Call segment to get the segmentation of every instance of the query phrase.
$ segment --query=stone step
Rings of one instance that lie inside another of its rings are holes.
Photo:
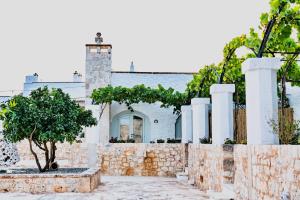
[[[186,182],[188,181],[188,174],[185,173],[187,172],[178,172],[177,174],[176,172],[176,177],[178,181],[183,182],[183,181]]]
[[[189,171],[189,170],[188,166],[187,168],[186,166],[184,171],[187,175]]]
[[[210,199],[215,200],[229,200],[234,199],[235,194],[234,193],[234,185],[232,184],[223,184],[223,191],[221,192],[216,192],[211,190],[207,191],[207,193],[210,197]]]

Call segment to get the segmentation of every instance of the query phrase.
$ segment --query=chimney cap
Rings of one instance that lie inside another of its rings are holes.
[[[102,35],[99,31],[98,33],[97,31],[95,39],[96,44],[101,44],[103,41]]]

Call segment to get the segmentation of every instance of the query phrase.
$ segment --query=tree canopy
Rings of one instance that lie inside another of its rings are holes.
[[[0,105],[2,108],[0,118],[3,122],[4,134],[4,138],[12,142],[17,142],[26,139],[29,141],[31,151],[35,158],[38,167],[41,172],[49,170],[54,162],[55,158],[56,143],[66,141],[70,143],[74,142],[77,136],[81,134],[84,126],[91,126],[96,125],[96,119],[92,117],[92,112],[88,110],[85,110],[60,89],[54,89],[50,91],[47,87],[45,87],[32,91],[29,97],[25,97],[20,95],[14,96],[8,103]],[[42,168],[36,153],[33,149],[33,144],[34,144],[45,153],[45,166]]]

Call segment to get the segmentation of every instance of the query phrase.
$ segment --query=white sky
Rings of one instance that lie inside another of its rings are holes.
[[[220,61],[224,45],[232,38],[244,33],[248,33],[250,27],[258,27],[260,13],[269,10],[268,0],[122,0],[87,0],[83,1],[65,0],[53,0],[49,1],[33,0],[13,0],[7,1],[1,0],[0,5],[0,96],[6,94],[2,90],[22,89],[25,75],[37,72],[43,81],[70,81],[75,70],[84,73],[85,55],[85,44],[94,42],[95,33],[101,31],[105,43],[112,43],[113,70],[128,70],[131,60],[133,60],[137,71],[169,71],[192,72],[198,71],[201,66]]]

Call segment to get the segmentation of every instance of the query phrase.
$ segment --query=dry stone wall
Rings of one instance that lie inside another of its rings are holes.
[[[76,143],[72,144],[64,143],[57,143],[56,160],[60,167],[87,167],[88,165],[87,143],[81,142],[83,143]],[[17,144],[18,152],[20,157],[20,161],[15,165],[18,167],[36,167],[36,164],[33,156],[29,149],[29,145],[28,141],[23,141],[18,143]],[[42,164],[44,164],[44,156],[43,152],[34,145],[33,144],[34,150],[38,155],[39,159]]]
[[[209,190],[213,190],[218,192],[222,192],[223,183],[233,183],[234,172],[233,149],[233,145],[224,145],[198,144],[189,144],[189,155],[188,159],[189,173],[189,179],[201,190],[205,191]]]
[[[200,189],[204,191],[210,190],[222,192],[224,184],[234,184],[234,188],[236,195],[236,199],[280,199],[281,195],[286,195],[293,199],[300,199],[300,145],[222,145],[200,144],[189,144],[188,148],[183,144],[141,144],[117,144],[99,145],[96,153],[98,156],[98,165],[103,175],[142,176],[175,176],[177,172],[182,172],[188,165],[189,179]],[[57,157],[58,163],[63,167],[87,167],[88,160],[87,143],[77,143],[72,145],[66,144],[58,144]],[[27,141],[17,144],[19,154],[21,161],[16,165],[22,167],[35,167],[35,162],[28,148]],[[42,158],[42,151],[38,154]]]
[[[281,196],[288,196],[288,199],[300,199],[300,146],[298,145],[235,145],[234,150],[234,159],[236,168],[235,177],[235,187],[236,199],[280,199]]]
[[[76,174],[77,173],[51,174],[0,174],[0,182],[1,180],[0,188],[0,192],[4,192],[33,193],[51,193],[55,192],[59,193],[66,192],[91,192],[99,185],[101,180],[100,175],[100,170],[91,168],[83,172]]]
[[[100,146],[99,151],[99,162],[101,169],[102,174],[107,175],[121,175],[134,176],[132,175],[141,176],[175,176],[177,172],[182,172],[186,164],[185,145],[183,144],[141,144],[111,144],[104,146]]]
[[[13,165],[16,163],[20,160],[17,149],[16,145],[5,140],[3,137],[2,133],[0,133],[0,168],[3,167],[8,167]]]

